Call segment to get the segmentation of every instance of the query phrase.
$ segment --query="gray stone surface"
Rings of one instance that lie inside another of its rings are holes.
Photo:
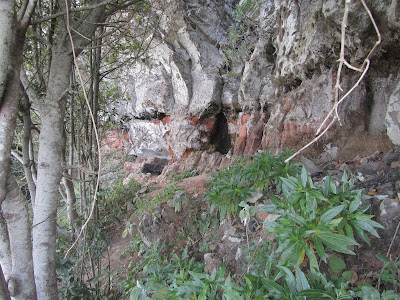
[[[183,119],[187,116],[194,116],[199,119],[213,118],[222,111],[227,117],[233,142],[240,135],[237,120],[239,113],[259,114],[260,110],[269,114],[264,126],[261,148],[298,148],[312,139],[319,125],[332,106],[340,46],[340,29],[343,12],[343,3],[333,0],[296,1],[292,0],[266,0],[249,12],[246,21],[250,21],[251,26],[245,28],[242,38],[249,44],[240,56],[234,55],[228,65],[225,59],[228,51],[234,50],[229,39],[232,26],[238,27],[244,23],[235,23],[231,14],[238,1],[230,0],[199,0],[195,1],[169,0],[162,16],[160,36],[156,37],[147,54],[127,71],[123,84],[131,99],[127,111],[134,119],[130,125],[134,154],[156,156],[166,158],[181,158],[188,149],[198,150],[208,143],[210,138],[201,127],[202,123],[190,124]],[[381,32],[382,42],[371,59],[371,67],[363,81],[340,107],[339,112],[343,126],[333,127],[324,140],[334,142],[334,136],[338,133],[350,140],[363,133],[375,136],[387,134],[395,145],[400,145],[399,115],[400,110],[398,66],[400,62],[397,51],[400,39],[399,5],[397,0],[368,1]],[[352,1],[346,35],[346,59],[355,66],[360,66],[377,38],[370,21],[359,1]],[[345,92],[357,81],[360,73],[344,70],[340,88]],[[154,123],[164,116],[169,116],[173,122],[168,124]]]

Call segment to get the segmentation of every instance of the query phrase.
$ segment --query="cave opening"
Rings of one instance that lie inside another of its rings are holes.
[[[216,117],[216,123],[213,131],[210,137],[210,144],[215,146],[216,151],[220,152],[222,154],[227,154],[231,148],[231,140],[228,129],[228,122],[225,116],[221,111]]]

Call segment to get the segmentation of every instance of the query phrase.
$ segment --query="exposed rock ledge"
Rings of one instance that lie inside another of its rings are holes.
[[[192,151],[207,149],[211,147],[224,154],[230,150],[232,154],[252,154],[258,149],[269,149],[300,148],[312,139],[319,125],[332,106],[340,42],[340,28],[343,11],[342,3],[334,0],[297,1],[293,0],[266,0],[249,15],[252,22],[245,35],[252,45],[248,49],[246,59],[232,61],[229,72],[224,60],[224,55],[231,45],[229,39],[230,26],[235,25],[230,15],[238,1],[200,0],[196,1],[170,0],[161,22],[163,36],[150,51],[147,57],[128,70],[122,84],[133,100],[127,109],[133,120],[130,124],[130,139],[133,146],[132,154],[172,159],[180,159]],[[371,59],[371,67],[365,78],[341,107],[340,114],[343,125],[334,127],[324,139],[324,143],[331,142],[345,152],[353,147],[355,152],[370,154],[378,147],[389,147],[393,144],[400,145],[400,87],[400,45],[399,41],[400,25],[398,18],[400,6],[397,0],[375,1],[366,1],[370,7],[382,35],[382,43]],[[346,57],[353,65],[360,65],[376,39],[376,34],[367,15],[358,1],[352,1],[346,43]],[[359,74],[345,70],[341,85],[345,92],[357,81]]]

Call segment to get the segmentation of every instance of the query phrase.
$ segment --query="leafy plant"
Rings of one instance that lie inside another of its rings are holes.
[[[381,280],[384,284],[388,286],[392,286],[394,291],[398,292],[400,288],[400,262],[399,260],[395,261],[387,257],[380,254],[375,255],[385,263],[379,275],[378,275],[380,282]]]
[[[206,196],[205,200],[211,204],[211,210],[212,212],[216,207],[220,213],[220,219],[236,214],[239,208],[239,203],[246,200],[254,190],[246,185],[245,179],[242,172],[244,167],[244,163],[240,162],[237,164],[229,167],[216,173],[212,180],[209,183],[210,189],[206,192]]]
[[[168,201],[173,199],[176,212],[180,211],[183,202],[187,202],[186,192],[182,189],[173,184],[168,186],[160,193],[155,197],[151,199],[147,197],[138,197],[136,201],[136,205],[137,209],[135,213],[139,215],[142,211],[149,210],[154,210],[155,206],[159,203]]]
[[[282,183],[282,177],[291,176],[295,176],[299,174],[301,169],[301,164],[290,162],[285,162],[286,159],[291,156],[292,152],[290,151],[285,151],[274,156],[272,150],[271,151],[258,153],[252,156],[252,162],[246,166],[243,171],[245,178],[253,188],[261,190],[265,192],[272,186],[277,187],[278,193],[281,189]]]
[[[346,254],[355,254],[350,247],[358,245],[354,238],[353,227],[360,238],[368,242],[367,232],[379,237],[375,229],[384,227],[372,220],[372,216],[364,214],[368,207],[360,207],[364,197],[359,190],[351,190],[352,180],[348,179],[345,173],[342,178],[342,184],[337,188],[330,176],[325,179],[325,187],[314,186],[311,178],[303,167],[300,177],[281,178],[282,182],[283,198],[274,197],[270,198],[273,204],[266,206],[263,210],[280,215],[274,222],[263,222],[267,227],[267,231],[276,233],[276,239],[278,243],[277,253],[281,253],[280,265],[292,267],[301,265],[307,256],[311,268],[318,269],[317,256],[327,264],[325,248]]]
[[[217,172],[209,182],[209,191],[207,191],[205,200],[211,204],[212,210],[215,208],[219,209],[221,219],[239,213],[239,204],[243,201],[250,197],[251,193],[258,189],[266,191],[271,187],[276,187],[279,191],[281,188],[283,176],[294,175],[298,174],[300,169],[300,165],[295,163],[284,163],[285,159],[290,156],[291,152],[283,152],[275,156],[272,155],[272,151],[257,154],[252,156],[252,161],[247,163],[248,159],[239,159],[236,164]]]
[[[177,182],[181,181],[187,178],[193,177],[199,175],[199,171],[195,168],[189,167],[189,169],[183,173],[177,174],[172,173],[168,174],[168,177],[172,179],[172,181]]]
[[[124,184],[122,180],[119,181],[113,186],[100,191],[99,196],[99,210],[102,215],[111,217],[113,222],[121,223],[119,217],[125,212],[126,208],[126,203],[129,201],[136,201],[140,191],[143,186],[139,183],[130,178],[128,183]]]

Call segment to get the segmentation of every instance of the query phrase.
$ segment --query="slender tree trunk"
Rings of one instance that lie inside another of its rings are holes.
[[[34,164],[33,160],[30,156],[31,132],[31,126],[30,105],[27,96],[23,95],[21,102],[21,107],[23,118],[24,129],[22,150],[23,156],[23,166],[25,177],[27,182],[30,195],[33,204],[35,199],[36,193],[36,186],[33,178],[32,169],[32,164]]]
[[[65,188],[67,200],[67,215],[69,224],[74,233],[75,232],[76,226],[76,221],[78,217],[78,215],[76,211],[76,200],[75,191],[74,187],[73,182],[70,178],[63,177],[63,183]]]
[[[37,175],[36,197],[33,209],[34,216],[33,221],[33,254],[35,278],[38,298],[42,300],[50,299],[48,300],[58,299],[57,289],[56,262],[56,221],[58,198],[58,190],[62,174],[63,150],[63,138],[66,92],[69,87],[70,74],[72,67],[72,60],[70,54],[68,56],[69,48],[62,39],[53,49],[48,87],[46,97],[41,109],[42,124],[39,139],[38,166]]]
[[[1,212],[1,206],[6,197],[7,175],[10,170],[10,157],[12,141],[15,127],[15,123],[18,110],[18,98],[12,96],[16,92],[11,82],[14,68],[17,67],[17,61],[13,55],[15,41],[12,37],[14,36],[13,28],[14,22],[14,1],[8,0],[1,0],[0,3],[0,264],[3,270],[6,280],[11,274],[11,254],[9,246],[9,239],[7,227],[5,220]]]
[[[5,84],[6,88],[1,99],[0,116],[0,208],[2,207],[2,203],[5,201],[7,193],[7,179],[10,172],[10,164],[11,148],[13,141],[14,132],[16,124],[20,94],[19,71],[22,64],[22,55],[24,40],[21,36],[21,32],[15,31],[15,38],[10,46],[11,52],[7,68],[10,70]],[[12,270],[11,252],[9,242],[9,235],[6,222],[0,209],[0,262],[6,279],[7,280],[11,274]],[[0,32],[4,29],[0,25]],[[0,6],[0,18],[2,11]],[[5,70],[0,70],[1,74]],[[1,6],[4,3],[0,2]],[[0,23],[4,22],[1,19]],[[13,23],[8,25],[13,26]]]
[[[10,58],[12,55],[12,47],[10,47],[13,41],[13,35],[14,13],[14,0],[1,0],[0,3],[0,107],[2,106],[3,98],[6,89],[6,85],[8,81],[8,78],[12,70],[10,67]]]
[[[10,297],[7,286],[4,276],[3,271],[1,265],[0,266],[0,300],[10,300]]]
[[[64,186],[66,191],[67,203],[67,213],[69,225],[74,233],[77,225],[76,222],[78,215],[76,209],[76,201],[75,190],[74,185],[72,179],[68,178],[64,176],[63,181]],[[69,126],[68,141],[68,162],[69,166],[74,166],[74,135],[75,131],[74,122],[74,100],[72,96],[70,100],[69,113]],[[73,174],[72,169],[68,169],[67,174],[72,177]]]
[[[15,300],[36,299],[36,293],[33,270],[32,254],[31,233],[30,223],[28,213],[27,202],[16,181],[13,174],[9,173],[7,185],[7,195],[2,207],[3,213],[7,223],[10,240],[10,244],[12,264],[12,273],[9,280],[12,280],[13,290],[11,295]]]

